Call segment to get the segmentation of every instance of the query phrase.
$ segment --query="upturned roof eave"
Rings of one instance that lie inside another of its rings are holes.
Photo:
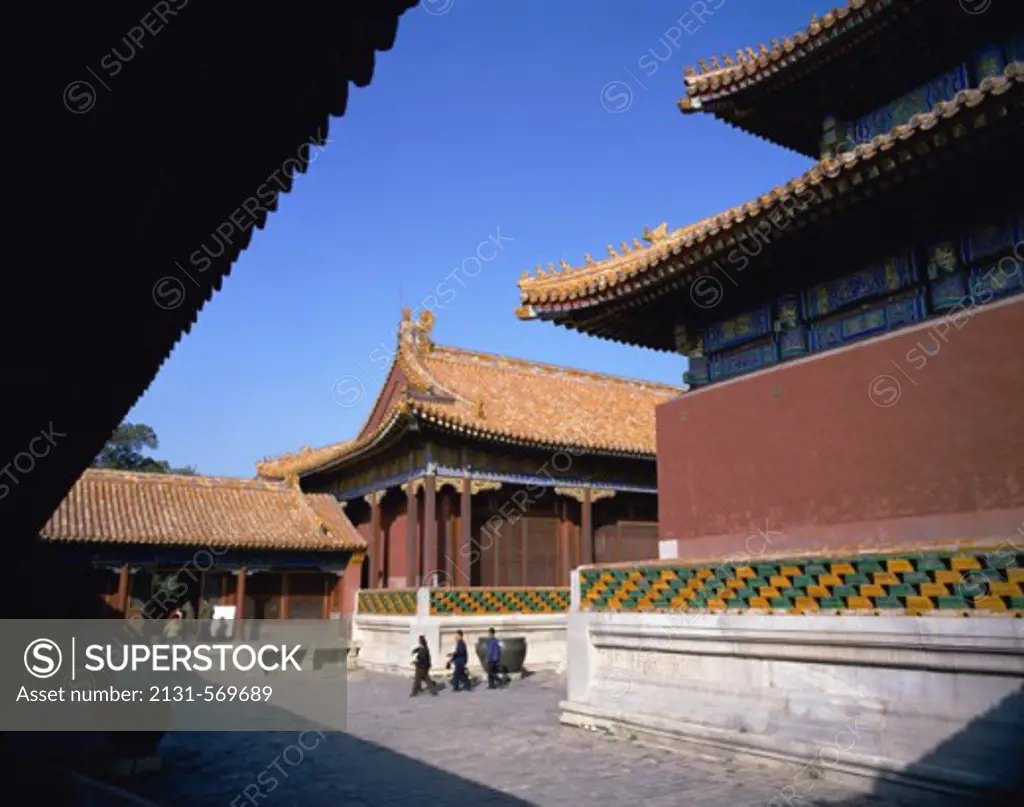
[[[843,6],[838,6],[820,17],[813,15],[807,27],[790,35],[738,51],[735,60],[723,55],[724,66],[718,62],[717,56],[712,56],[710,65],[701,59],[697,67],[691,66],[684,70],[685,97],[678,102],[683,112],[711,111],[742,93],[755,92],[767,81],[802,68],[805,72],[823,69],[823,64],[836,50],[852,46],[850,32],[856,32],[864,22],[879,19],[879,13],[904,10],[920,0],[850,0]]]
[[[521,319],[535,319],[565,323],[572,312],[598,309],[612,303],[630,299],[655,287],[664,288],[682,275],[692,274],[727,247],[731,248],[730,231],[756,220],[771,217],[791,199],[827,184],[841,182],[846,175],[863,168],[873,169],[896,148],[956,118],[966,110],[973,110],[1020,87],[1024,80],[1024,62],[1007,65],[1002,76],[985,79],[978,88],[962,91],[951,101],[941,103],[931,110],[835,159],[821,160],[799,177],[742,205],[680,229],[665,242],[654,243],[630,265],[612,264],[601,276],[601,269],[583,268],[568,272],[555,279],[520,281],[520,305],[517,312]],[[975,133],[975,127],[967,127],[966,138]],[[573,324],[577,330],[586,330],[585,324]],[[799,215],[817,206],[808,204]],[[887,170],[879,170],[878,176],[887,177]],[[869,175],[864,181],[874,181]]]

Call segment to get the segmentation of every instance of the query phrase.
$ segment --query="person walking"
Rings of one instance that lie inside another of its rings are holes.
[[[413,686],[409,697],[414,697],[419,694],[425,682],[432,695],[437,696],[437,687],[430,677],[429,673],[431,668],[431,657],[426,638],[421,635],[418,641],[418,646],[413,650],[415,670]]]
[[[472,683],[469,678],[466,669],[468,662],[468,649],[464,640],[463,631],[459,630],[456,634],[456,643],[454,651],[449,655],[448,668],[454,665],[453,686],[453,691],[471,691]]]
[[[500,672],[500,663],[501,653],[500,644],[496,637],[494,627],[489,630],[489,637],[487,647],[487,662],[488,688],[493,689],[497,687],[501,681]]]

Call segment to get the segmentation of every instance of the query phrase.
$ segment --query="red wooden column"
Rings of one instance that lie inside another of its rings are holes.
[[[282,587],[280,609],[280,619],[290,619],[290,589],[291,575],[287,572],[281,572]]]
[[[580,552],[579,561],[581,565],[593,563],[593,550],[592,507],[592,492],[590,488],[584,488],[581,506],[581,519]]]
[[[418,514],[418,500],[416,486],[411,479],[405,486],[407,497],[406,532],[406,564],[405,585],[410,588],[416,587],[418,566],[417,560]]]
[[[566,572],[566,579],[568,579],[572,571],[579,563],[580,537],[580,533],[578,525],[574,524],[571,519],[571,506],[566,502],[567,516],[567,530],[569,535],[568,546],[568,562]]]
[[[460,507],[460,525],[459,544],[457,558],[456,586],[467,586],[471,585],[472,535],[472,482],[468,476],[463,479]]]
[[[335,587],[337,584],[337,578],[333,579],[325,573],[323,576],[324,589],[323,587],[322,610],[322,619],[327,620],[330,618],[330,614],[335,592]]]
[[[121,612],[121,617],[127,617],[127,612],[129,582],[130,576],[128,566],[122,566],[119,570],[118,588],[114,607]]]
[[[245,590],[246,584],[246,567],[242,566],[238,568],[235,598],[236,611],[235,613],[234,636],[240,638],[243,636],[242,631],[242,625],[244,617]]]
[[[424,480],[424,494],[423,539],[420,555],[420,585],[430,585],[430,581],[423,579],[427,573],[434,571],[432,558],[436,560],[438,553],[437,518],[436,499],[436,478],[432,473],[428,473]]]
[[[381,544],[381,513],[380,509],[381,495],[378,490],[368,495],[371,508],[371,532],[369,544],[370,570],[369,589],[381,588],[381,580],[383,557],[383,548]]]
[[[492,554],[493,562],[493,586],[498,587],[502,586],[501,573],[501,550],[504,539],[504,527],[508,522],[503,519],[498,529],[492,532],[493,546]]]
[[[454,533],[452,492],[446,487],[441,492],[440,513],[441,511],[440,523],[443,529],[443,539],[439,548],[440,561],[438,570],[444,572],[443,584],[447,585],[450,581],[454,585],[455,569],[455,540]]]
[[[568,510],[568,503],[563,499],[556,504],[556,511],[559,517],[558,526],[558,575],[559,585],[565,585],[570,575],[569,535]]]
[[[362,567],[366,557],[360,552],[352,554],[345,570],[342,575],[340,583],[340,598],[339,609],[343,617],[352,617],[355,613],[357,604],[358,592],[360,588]]]
[[[524,517],[520,519],[521,527],[521,559],[520,584],[524,586],[530,585],[530,580],[528,576],[528,519]]]

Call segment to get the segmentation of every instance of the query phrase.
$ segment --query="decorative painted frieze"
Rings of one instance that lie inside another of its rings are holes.
[[[817,319],[827,316],[857,302],[865,301],[908,288],[916,282],[917,274],[913,253],[886,258],[880,263],[847,275],[837,280],[816,285],[806,292],[804,303],[808,318]]]
[[[435,490],[440,491],[443,486],[448,485],[452,486],[457,492],[462,493],[465,477],[446,475],[435,475]],[[470,484],[471,495],[488,490],[496,490],[502,488],[502,482],[493,480],[487,480],[471,479]],[[424,486],[425,481],[422,476],[400,486],[403,492],[409,492],[410,486],[415,497]]]
[[[615,497],[616,491],[611,489],[607,489],[576,487],[555,487],[554,492],[559,495],[571,498],[581,503],[585,500],[586,492],[590,491],[590,499],[592,503],[605,498]]]
[[[1024,268],[1021,263],[1010,259],[1002,261],[989,263],[973,267],[971,275],[971,292],[974,304],[981,305],[1014,293],[1018,293],[1024,289]]]
[[[1019,243],[1024,235],[1018,231],[1020,223],[1009,219],[981,226],[972,230],[963,237],[961,247],[964,261],[968,264],[998,254],[1010,251]]]
[[[804,355],[808,352],[808,333],[806,328],[802,326],[797,327],[784,331],[779,335],[779,355],[781,359],[786,359],[798,357]]]
[[[970,84],[966,65],[958,65],[953,69],[878,109],[856,120],[852,125],[845,127],[853,144],[868,142],[880,135],[887,133],[897,126],[906,124],[912,116],[929,112],[938,102],[951,100],[961,90],[967,89]]]
[[[770,366],[776,363],[779,357],[777,345],[772,337],[764,344],[742,349],[730,354],[712,358],[710,362],[710,373],[711,381],[720,381]]]
[[[712,325],[705,330],[703,336],[704,347],[709,353],[723,350],[747,343],[772,332],[772,320],[770,306],[766,305],[755,310],[719,323]]]
[[[501,481],[492,480],[472,479],[470,483],[471,496],[481,492],[501,489],[503,484]]]
[[[967,277],[960,260],[960,251],[953,240],[944,240],[928,246],[925,250],[926,273],[928,282],[930,303],[933,311],[944,311],[962,304],[968,299],[968,288]]]
[[[793,294],[784,296],[777,301],[776,308],[777,313],[776,328],[778,335],[778,342],[779,356],[781,360],[802,356],[809,351],[807,327],[803,324],[804,316],[802,300],[800,295]]]
[[[817,351],[840,346],[844,344],[888,331],[923,319],[925,315],[924,296],[918,292],[909,296],[875,306],[866,310],[850,314],[827,323],[814,326],[811,331],[811,349]]]

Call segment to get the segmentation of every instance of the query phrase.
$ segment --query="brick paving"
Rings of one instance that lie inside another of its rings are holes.
[[[747,761],[729,761],[706,754],[667,751],[559,725],[556,706],[565,693],[564,679],[541,673],[497,692],[481,687],[471,693],[442,692],[436,697],[408,698],[409,679],[358,672],[349,677],[349,732],[328,734],[324,739],[277,733],[253,734],[176,734],[164,740],[164,772],[141,787],[144,794],[162,805],[237,807],[336,807],[340,805],[456,805],[561,807],[617,805],[731,807],[797,804],[807,807],[917,807],[927,802],[859,793],[827,780],[814,780],[794,790],[795,770]]]

